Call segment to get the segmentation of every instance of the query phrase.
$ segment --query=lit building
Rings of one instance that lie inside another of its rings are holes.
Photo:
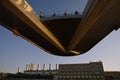
[[[25,69],[24,72],[25,73],[20,73],[19,70],[17,74],[8,74],[6,78],[5,78],[2,80],[9,79],[7,80],[11,79],[15,80],[16,79],[22,79],[20,78],[25,79],[32,80],[34,79],[39,80],[120,80],[120,78],[118,79],[118,78],[120,74],[119,72],[119,74],[117,73],[111,73],[113,74],[106,72],[104,74],[104,71],[103,66],[101,61],[99,62],[92,62],[88,63],[76,64],[59,64],[59,69],[57,64],[56,66],[56,69],[52,69],[52,67],[50,63],[49,65],[49,69],[47,69],[45,64],[44,64],[42,69],[40,69],[40,65],[38,64],[35,70],[34,68],[34,64],[27,64]]]
[[[27,64],[26,65],[26,71],[25,69],[24,74],[34,74],[47,75],[58,75],[58,65],[56,63],[56,69],[52,69],[52,65],[50,63],[49,65],[49,69],[46,69],[46,65],[44,63],[43,68],[44,69],[40,69],[40,65],[38,63],[37,68],[38,69],[34,70],[34,64],[29,64],[31,65]]]
[[[81,80],[79,79],[86,80],[104,80],[104,72],[102,62],[91,62],[88,64],[84,63],[86,64],[60,64],[59,67],[59,80]]]
[[[49,69],[46,68],[46,64],[43,64],[43,68],[41,69],[40,70],[40,66],[38,63],[37,68],[38,69],[34,70],[34,64],[26,64],[26,70],[24,72],[25,75],[33,75],[33,77],[31,78],[36,79],[50,80],[58,80],[58,66],[56,63],[56,69],[52,69],[52,65],[50,63],[49,65]]]

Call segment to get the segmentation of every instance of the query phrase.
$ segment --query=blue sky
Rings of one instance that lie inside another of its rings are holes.
[[[66,11],[70,13],[72,13],[73,11],[73,13],[77,10],[82,13],[84,9],[85,5],[87,2],[87,0],[74,0],[76,1],[72,0],[37,0],[31,1],[33,0],[27,0],[35,10],[38,14],[40,11],[41,11],[45,13],[47,15],[49,15],[55,13],[62,14]]]
[[[47,66],[51,63],[54,68],[55,66],[55,64],[60,64],[79,63],[88,63],[91,61],[97,61],[101,60],[102,61],[104,66],[104,70],[115,71],[120,71],[120,49],[120,30],[114,31],[112,32],[95,46],[90,50],[84,54],[78,56],[70,57],[65,57],[55,56],[47,53],[43,51],[39,48],[33,45],[20,37],[15,36],[14,34],[5,28],[1,26],[0,27],[0,72],[17,72],[17,68],[20,67],[22,72],[25,68],[25,65],[33,63],[34,64],[37,66],[39,63],[41,68],[43,64],[47,64]],[[86,5],[87,0],[27,0],[35,10],[38,14],[42,10],[45,14],[50,15],[54,13],[62,14],[65,10],[66,11],[70,13],[75,12],[73,11],[77,10],[82,13],[85,3]]]

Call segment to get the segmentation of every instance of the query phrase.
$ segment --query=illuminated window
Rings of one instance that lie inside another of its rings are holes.
[[[100,76],[97,76],[97,78],[100,78]]]
[[[101,78],[104,78],[104,76],[101,76]]]
[[[88,76],[85,76],[85,78],[88,78]]]
[[[66,77],[69,78],[69,76]]]
[[[62,77],[65,78],[65,76]]]
[[[81,77],[84,78],[84,76]]]
[[[59,77],[62,78],[62,76]]]
[[[74,78],[77,78],[75,75]]]
[[[77,77],[80,78],[80,76]]]
[[[93,76],[93,78],[96,78],[96,76]]]
[[[92,76],[89,76],[89,78],[92,78]]]

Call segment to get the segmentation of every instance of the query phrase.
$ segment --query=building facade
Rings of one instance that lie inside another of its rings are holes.
[[[105,80],[120,80],[120,71],[106,71],[104,72]]]
[[[91,62],[87,64],[86,63],[84,64],[60,64],[59,67],[59,75],[58,73],[59,80],[104,80],[104,72],[102,62]]]
[[[35,75],[31,78],[35,79],[46,80],[58,80],[58,73],[59,69],[58,71],[58,66],[56,63],[56,69],[52,69],[52,65],[50,63],[49,65],[49,69],[47,69],[45,64],[44,64],[42,69],[40,69],[40,65],[38,63],[36,71],[34,68],[34,64],[26,64],[26,70],[24,72],[25,75]]]
[[[18,73],[14,74],[8,74],[5,76],[0,77],[1,78],[0,80],[11,80],[9,79],[16,80],[120,80],[120,72],[111,71],[107,72],[109,71],[105,72],[107,71],[104,72],[103,66],[101,61],[99,62],[92,62],[88,63],[76,64],[59,64],[59,66],[56,65],[56,69],[51,69],[51,65],[49,65],[49,69],[45,68],[45,66],[44,64],[42,69],[41,70],[39,65],[38,64],[37,69],[34,69],[34,65],[32,64],[28,66],[27,64],[26,67],[26,68],[23,73],[19,72],[19,68],[18,71]]]

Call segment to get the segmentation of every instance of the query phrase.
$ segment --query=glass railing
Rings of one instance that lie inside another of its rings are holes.
[[[75,13],[66,13],[66,12],[63,14],[58,14],[54,13],[51,15],[46,15],[40,12],[40,16],[39,14],[40,19],[50,18],[55,17],[61,17],[68,16],[66,17],[71,16],[81,16],[81,14],[80,13],[76,11]]]

